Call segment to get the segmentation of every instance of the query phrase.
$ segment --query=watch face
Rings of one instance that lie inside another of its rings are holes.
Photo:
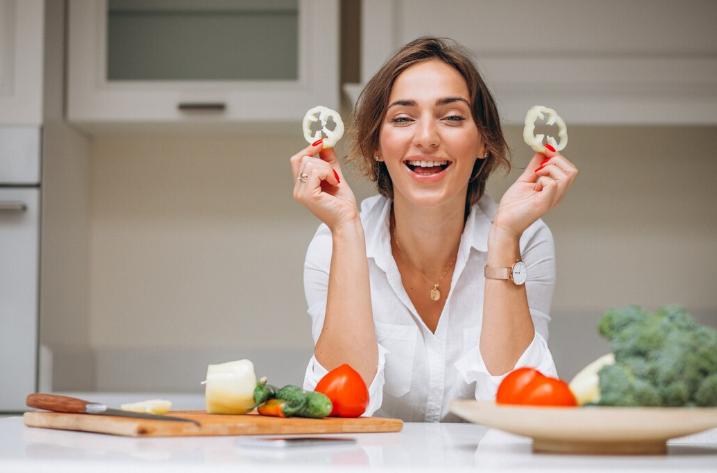
[[[518,261],[512,268],[512,274],[513,282],[518,285],[521,285],[525,283],[527,279],[527,268],[524,262]]]

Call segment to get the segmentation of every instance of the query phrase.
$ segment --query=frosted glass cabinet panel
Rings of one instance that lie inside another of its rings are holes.
[[[234,1],[172,2],[160,2],[144,0],[110,0],[108,5],[107,54],[108,80],[298,80],[298,0],[279,0],[259,2]]]
[[[203,124],[216,125],[298,121],[309,107],[319,104],[339,108],[339,7],[337,0],[70,0],[68,108],[68,120],[88,129],[136,124],[141,125]]]

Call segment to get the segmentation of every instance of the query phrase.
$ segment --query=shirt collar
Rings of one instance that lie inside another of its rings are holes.
[[[386,272],[388,265],[389,258],[392,258],[389,227],[390,221],[390,212],[392,200],[381,195],[377,195],[365,199],[361,204],[361,213],[365,231],[366,247],[367,258],[373,258],[378,266]],[[459,252],[467,251],[471,248],[484,253],[488,251],[488,239],[492,222],[496,212],[496,203],[485,193],[478,202],[472,206],[463,231]]]
[[[381,195],[377,195],[365,199],[361,204],[361,214],[364,226],[366,245],[366,253],[368,258],[373,258],[378,266],[385,271],[391,252],[389,224],[390,220],[390,212],[392,200]]]
[[[468,219],[465,227],[470,229],[470,243],[472,247],[479,251],[484,252],[488,252],[488,240],[492,223],[496,213],[496,205],[492,198],[485,193],[478,202],[472,206]]]

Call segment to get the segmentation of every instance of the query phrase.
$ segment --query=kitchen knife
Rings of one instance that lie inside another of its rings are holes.
[[[80,399],[66,396],[43,393],[32,393],[27,396],[26,401],[27,406],[59,413],[74,413],[115,416],[166,421],[187,422],[192,423],[199,427],[202,425],[196,420],[178,417],[128,411],[110,408],[104,404],[99,403],[95,403]]]

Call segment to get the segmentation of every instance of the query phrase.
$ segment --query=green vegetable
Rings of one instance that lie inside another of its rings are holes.
[[[325,394],[318,392],[305,392],[306,400],[306,405],[299,411],[298,415],[302,417],[321,418],[328,416],[331,412],[333,407],[331,400]]]
[[[288,416],[296,415],[303,408],[306,403],[306,398],[305,393],[302,388],[294,385],[287,385],[276,391],[276,399],[286,401],[286,405],[283,409],[285,414]]]
[[[600,393],[598,404],[616,406],[717,406],[717,330],[698,324],[686,310],[677,306],[664,306],[652,314],[636,305],[607,311],[600,321],[598,327],[599,333],[610,341],[616,363],[602,367],[598,373]]]
[[[259,406],[270,399],[276,397],[277,388],[273,385],[267,384],[267,377],[261,377],[254,390],[253,398],[254,397],[255,406]]]
[[[282,417],[301,416],[299,417],[322,418],[328,416],[331,412],[333,407],[329,398],[321,392],[307,392],[295,385],[287,385],[279,389],[267,383],[267,377],[262,377],[256,385],[254,392],[255,405],[259,408],[259,413],[263,415]]]

